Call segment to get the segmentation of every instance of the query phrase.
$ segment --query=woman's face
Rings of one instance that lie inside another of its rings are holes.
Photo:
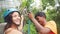
[[[15,25],[20,25],[20,16],[18,12],[14,12],[12,15],[12,19],[13,23],[17,24]]]
[[[42,25],[44,25],[44,17],[37,16],[36,18],[38,22]]]

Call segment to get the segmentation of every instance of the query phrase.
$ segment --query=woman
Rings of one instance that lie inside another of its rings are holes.
[[[6,23],[7,21],[7,23],[4,29],[4,33],[7,34],[24,34],[22,33],[23,23],[23,15],[21,20],[21,15],[17,9],[15,8],[11,8],[7,10],[6,10],[4,14],[4,19]]]
[[[52,20],[47,22],[46,20],[46,16],[44,12],[37,12],[35,16],[35,19],[33,13],[31,11],[29,14],[28,12],[28,17],[31,19],[35,26],[38,32],[38,34],[57,34],[57,27],[55,21]]]

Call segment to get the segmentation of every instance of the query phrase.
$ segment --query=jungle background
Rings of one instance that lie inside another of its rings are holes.
[[[26,13],[30,11],[34,13],[35,14],[40,11],[42,11],[46,13],[46,19],[47,21],[54,20],[56,22],[58,31],[58,34],[60,34],[60,22],[59,24],[60,20],[60,0],[0,0],[0,23],[4,23],[3,14],[6,9],[14,7],[12,8],[16,8],[20,10],[20,13],[24,15],[25,17],[25,22],[23,30],[25,34],[30,34],[28,33],[33,34],[37,34],[37,32],[34,25],[29,19],[26,15]],[[27,30],[31,29],[30,30],[30,31]]]

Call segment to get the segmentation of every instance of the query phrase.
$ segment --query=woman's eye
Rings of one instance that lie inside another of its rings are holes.
[[[16,17],[16,15],[12,16],[15,17]]]
[[[38,20],[39,20],[39,18],[35,18]]]
[[[20,17],[20,15],[17,16]]]

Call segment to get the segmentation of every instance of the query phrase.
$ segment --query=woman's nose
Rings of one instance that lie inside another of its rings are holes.
[[[17,18],[18,19],[20,19],[19,15]]]

